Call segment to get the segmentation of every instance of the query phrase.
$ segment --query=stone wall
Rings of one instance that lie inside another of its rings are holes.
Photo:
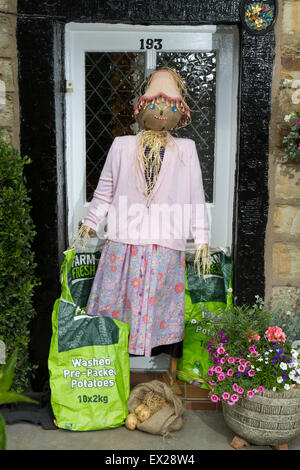
[[[284,116],[294,111],[300,111],[300,0],[279,0],[279,15],[275,26],[276,52],[273,75],[272,96],[272,109],[270,127],[270,165],[269,188],[270,201],[266,241],[265,264],[266,284],[265,301],[269,306],[276,307],[279,301],[286,303],[288,309],[300,310],[300,163],[285,163],[282,158],[285,150],[281,140],[288,132],[288,125],[284,120]]]
[[[4,129],[4,137],[13,143],[14,147],[19,149],[19,111],[18,88],[17,48],[16,45],[16,22],[17,0],[0,0],[0,124]]]

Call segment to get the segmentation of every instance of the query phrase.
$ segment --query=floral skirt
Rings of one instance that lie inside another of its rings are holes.
[[[145,245],[134,245],[107,240],[103,248],[87,306],[87,314],[107,316],[122,321],[131,325],[131,329],[129,341],[129,354],[151,356],[151,349],[159,346],[182,342],[184,333],[185,299],[185,252],[153,244]]]

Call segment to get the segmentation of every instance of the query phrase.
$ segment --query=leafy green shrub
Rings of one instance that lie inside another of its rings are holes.
[[[1,367],[0,372],[0,405],[9,403],[22,402],[26,402],[38,404],[38,402],[26,396],[16,392],[10,390],[13,381],[14,373],[15,368],[17,360],[17,350],[15,350],[11,357],[8,360],[6,364]],[[0,450],[6,450],[6,437],[5,422],[0,412]]]
[[[32,298],[35,286],[39,284],[35,274],[34,254],[30,246],[36,234],[30,214],[30,200],[24,174],[24,166],[32,162],[27,156],[22,157],[17,149],[3,139],[3,127],[0,127],[0,261],[0,340],[5,341],[7,356],[11,355],[15,349],[19,349],[19,357],[15,372],[15,377],[13,385],[16,391],[21,391],[28,387],[30,379],[36,366],[30,364],[28,347],[30,338],[29,324],[35,314],[32,302]]]
[[[211,316],[211,324],[210,328],[212,337],[209,339],[214,339],[220,335],[224,335],[231,344],[226,344],[226,349],[229,354],[238,356],[242,351],[246,351],[249,346],[249,338],[255,333],[262,337],[270,324],[270,321],[272,317],[272,312],[265,307],[263,299],[256,295],[256,300],[252,306],[246,305],[234,305],[223,310],[219,310],[219,313]]]

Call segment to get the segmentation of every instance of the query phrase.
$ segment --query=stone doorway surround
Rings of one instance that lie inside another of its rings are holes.
[[[265,275],[266,279],[265,296],[265,302],[272,308],[276,308],[282,303],[288,310],[300,313],[300,163],[285,163],[282,158],[284,151],[282,140],[288,132],[288,124],[283,120],[285,116],[295,111],[300,111],[300,0],[281,0],[279,4],[279,12],[275,29],[276,44],[273,77],[270,129],[269,178],[269,209],[265,247]]]

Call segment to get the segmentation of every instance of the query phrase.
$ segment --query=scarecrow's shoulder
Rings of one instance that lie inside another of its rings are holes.
[[[137,137],[136,135],[123,135],[125,136],[121,136],[115,137],[114,141],[115,145],[122,146],[122,147],[130,145],[134,145],[136,143]]]
[[[194,147],[195,145],[195,141],[191,139],[187,138],[174,138],[174,139],[178,146],[180,146],[182,148],[189,148],[189,149]]]

